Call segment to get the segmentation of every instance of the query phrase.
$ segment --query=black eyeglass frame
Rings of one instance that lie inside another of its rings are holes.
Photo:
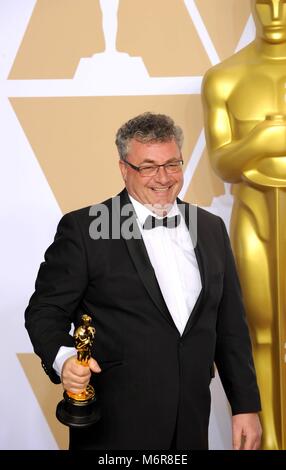
[[[158,165],[141,166],[137,166],[131,163],[126,160],[124,160],[124,163],[128,165],[133,169],[138,172],[142,176],[153,176],[157,175],[158,172],[160,167],[162,167],[166,170],[167,174],[177,173],[176,172],[176,171],[169,173],[168,172],[166,169],[166,167],[171,165],[175,163],[177,165],[174,167],[178,168],[177,172],[178,171],[182,168],[184,162],[183,159],[179,159],[181,160],[177,160],[162,164]],[[157,169],[153,175],[145,175],[141,173],[144,168],[149,168],[151,167]]]

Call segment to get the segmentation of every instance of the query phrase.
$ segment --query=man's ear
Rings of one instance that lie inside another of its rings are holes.
[[[119,166],[122,177],[125,182],[127,178],[127,168],[123,161],[121,160],[119,160]]]

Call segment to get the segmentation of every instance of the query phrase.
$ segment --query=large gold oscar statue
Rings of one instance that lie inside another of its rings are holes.
[[[257,29],[256,39],[241,51],[208,71],[203,81],[203,100],[206,136],[210,159],[215,170],[223,180],[233,183],[234,203],[231,222],[231,237],[238,267],[252,336],[254,356],[262,400],[263,449],[286,449],[286,172],[286,0],[251,0],[253,14]]]

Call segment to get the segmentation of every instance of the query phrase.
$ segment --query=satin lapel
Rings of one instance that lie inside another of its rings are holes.
[[[201,277],[202,289],[194,307],[191,313],[186,325],[182,336],[186,335],[190,329],[193,325],[196,319],[200,312],[201,306],[203,303],[205,292],[206,272],[205,271],[206,264],[204,260],[204,251],[202,245],[201,247],[200,229],[197,218],[197,210],[196,206],[190,205],[182,201],[178,200],[177,202],[189,231],[192,240],[200,274]]]
[[[128,197],[127,191],[120,192],[121,201],[121,234],[124,222],[128,221],[129,227],[132,221],[135,236],[129,239],[123,236],[125,242],[130,255],[136,268],[138,274],[147,291],[154,303],[167,320],[174,326],[175,326],[164,300],[152,266],[144,243],[142,239],[141,233],[136,220],[136,215],[132,205]],[[129,215],[125,215],[122,209],[125,205],[126,208],[128,204]]]

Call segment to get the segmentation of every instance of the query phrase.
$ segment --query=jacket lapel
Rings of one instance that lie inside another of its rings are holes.
[[[202,305],[206,290],[205,288],[206,276],[206,264],[204,260],[204,251],[202,246],[201,239],[199,231],[199,224],[197,218],[198,212],[197,207],[184,202],[178,199],[177,202],[178,206],[181,211],[190,234],[194,248],[195,253],[201,278],[202,288],[198,298],[188,320],[186,325],[182,336],[185,336],[194,324],[199,314]]]
[[[166,305],[163,297],[153,268],[151,263],[137,223],[135,212],[129,198],[126,190],[124,190],[120,193],[121,211],[120,217],[121,219],[121,234],[122,232],[123,224],[128,220],[129,227],[132,225],[133,236],[128,239],[123,237],[132,260],[136,268],[137,272],[149,295],[156,306],[164,316],[174,327],[175,325]],[[128,215],[124,215],[123,207],[128,205],[129,211]]]

